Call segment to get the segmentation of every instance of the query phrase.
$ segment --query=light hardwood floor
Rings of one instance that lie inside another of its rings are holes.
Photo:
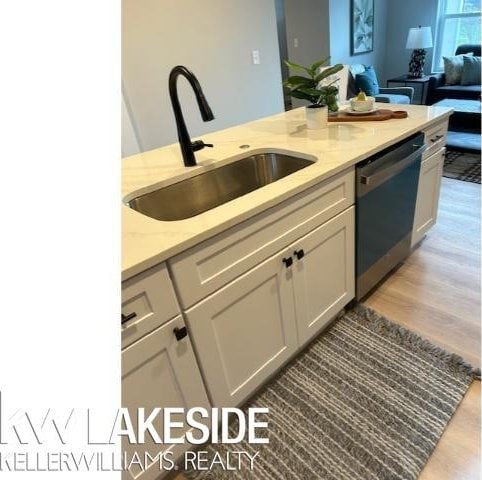
[[[399,269],[374,291],[363,303],[390,319],[407,327],[449,351],[457,353],[474,366],[480,366],[480,295],[480,185],[443,178],[438,220],[436,225],[429,233],[422,243]],[[464,398],[421,475],[420,480],[480,480],[480,382],[475,381]]]

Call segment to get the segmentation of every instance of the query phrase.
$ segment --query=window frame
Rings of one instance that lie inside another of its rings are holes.
[[[444,69],[442,58],[442,48],[444,31],[447,20],[467,18],[477,18],[481,19],[481,11],[475,12],[445,13],[447,8],[447,0],[439,0],[438,5],[438,9],[436,29],[435,40],[435,46],[432,61],[432,73],[443,73]]]

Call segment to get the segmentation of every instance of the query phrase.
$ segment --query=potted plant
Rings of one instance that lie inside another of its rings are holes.
[[[282,83],[291,97],[307,100],[311,103],[306,108],[308,125],[313,127],[313,117],[318,116],[321,118],[325,117],[320,113],[324,108],[326,116],[326,105],[329,111],[334,112],[338,111],[337,97],[338,91],[337,81],[340,79],[336,78],[324,86],[319,83],[343,69],[343,65],[337,64],[324,70],[319,73],[319,68],[328,62],[329,58],[326,59],[315,62],[309,67],[305,67],[289,61],[285,59],[285,64],[292,70],[304,73],[306,75],[293,75]],[[326,117],[324,120],[326,124]]]

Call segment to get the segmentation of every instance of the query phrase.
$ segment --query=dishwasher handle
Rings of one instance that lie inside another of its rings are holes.
[[[414,145],[412,146],[417,149],[412,152],[412,153],[400,161],[395,163],[368,176],[364,175],[360,175],[360,183],[369,187],[373,188],[395,175],[404,169],[416,160],[426,149],[426,145]]]

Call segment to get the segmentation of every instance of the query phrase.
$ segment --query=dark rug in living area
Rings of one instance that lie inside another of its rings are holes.
[[[456,151],[447,149],[444,163],[443,176],[446,177],[464,181],[467,181],[480,184],[481,182],[481,153],[473,153]]]
[[[210,471],[184,471],[188,478],[200,480],[256,479],[391,480],[408,480],[417,478],[473,379],[481,374],[455,355],[448,353],[363,306],[359,305],[338,319],[299,356],[295,359],[249,403],[249,407],[269,407],[269,412],[263,420],[268,420],[269,444],[260,445],[247,443],[201,446],[213,458],[216,452],[225,457],[228,451],[246,451],[252,456],[259,450],[251,472],[246,464],[240,471],[225,471],[216,466]],[[232,434],[236,433],[236,425],[232,425]]]

